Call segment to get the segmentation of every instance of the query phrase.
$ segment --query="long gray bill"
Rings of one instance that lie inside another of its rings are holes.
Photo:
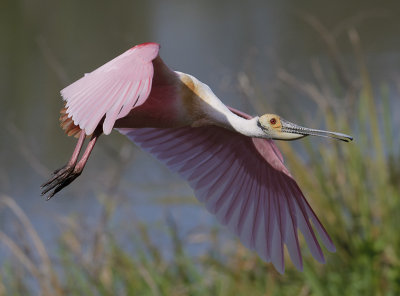
[[[349,142],[353,140],[353,137],[350,136],[342,133],[326,131],[314,129],[303,127],[281,119],[282,125],[282,131],[290,133],[299,134],[306,136],[308,135],[324,137],[337,139],[342,141]]]

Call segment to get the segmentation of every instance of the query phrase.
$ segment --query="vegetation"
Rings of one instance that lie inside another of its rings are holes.
[[[345,68],[340,62],[340,57],[333,56],[334,70],[323,70],[317,60],[311,64],[316,79],[314,83],[302,82],[281,68],[277,75],[285,88],[293,88],[305,97],[313,100],[323,118],[317,118],[319,126],[324,125],[331,130],[342,131],[356,136],[353,143],[347,144],[325,141],[313,146],[309,140],[301,141],[301,153],[293,149],[293,143],[279,143],[290,169],[323,222],[337,247],[337,253],[327,254],[327,263],[321,266],[305,251],[304,272],[298,272],[288,260],[285,275],[279,275],[270,264],[265,263],[234,240],[227,243],[233,247],[226,249],[227,242],[219,239],[219,230],[213,230],[205,239],[211,243],[206,253],[199,256],[188,255],[187,238],[180,236],[173,219],[169,219],[164,228],[171,236],[173,255],[167,257],[149,237],[149,228],[137,222],[134,230],[141,235],[131,239],[136,251],[131,253],[121,246],[108,226],[113,213],[114,206],[110,199],[104,198],[103,214],[95,230],[77,226],[75,219],[71,218],[64,226],[63,234],[60,238],[58,258],[49,258],[48,252],[24,213],[10,197],[2,196],[0,202],[15,214],[24,231],[19,238],[11,238],[0,230],[0,243],[11,249],[15,257],[2,266],[0,274],[0,295],[25,295],[30,293],[48,295],[325,295],[400,295],[400,237],[398,227],[400,223],[400,157],[398,143],[392,142],[397,133],[392,127],[391,106],[386,85],[381,85],[376,90],[370,82],[356,31],[350,29],[349,37],[355,51],[358,73],[353,81]],[[250,85],[241,83],[244,94],[249,93]],[[331,52],[335,53],[334,44],[330,43]]]

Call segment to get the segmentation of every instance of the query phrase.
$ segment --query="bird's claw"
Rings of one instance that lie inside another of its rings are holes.
[[[53,175],[48,181],[41,185],[41,187],[43,190],[41,194],[42,196],[48,193],[46,200],[48,200],[52,197],[58,192],[68,185],[73,181],[81,174],[81,170],[75,169],[77,168],[73,165],[68,164],[59,169],[54,171]]]
[[[74,165],[64,165],[64,166],[54,171],[51,178],[40,186],[43,188],[47,187],[53,183],[56,179],[62,178],[67,175],[71,173],[74,169]],[[42,195],[46,192],[44,191],[43,190]]]
[[[55,175],[59,172],[66,168],[68,165],[67,164],[65,165],[60,168],[53,171],[53,175]],[[44,186],[42,185],[41,185],[42,187]]]

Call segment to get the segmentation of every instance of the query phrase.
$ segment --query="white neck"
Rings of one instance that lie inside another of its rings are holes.
[[[202,110],[202,113],[207,115],[206,121],[215,125],[223,127],[230,130],[235,131],[244,135],[251,137],[266,138],[266,135],[257,124],[258,116],[248,120],[234,114],[224,105],[208,86],[192,76],[184,73],[176,72],[181,75],[188,75],[196,85],[196,93],[201,100],[198,105]]]
[[[245,119],[241,117],[240,117],[233,113],[227,108],[226,107],[226,112],[224,113],[225,117],[225,120],[221,122],[225,128],[229,129],[250,137],[256,137],[261,138],[266,136],[265,134],[257,124],[258,118],[258,116],[255,117],[251,119]]]

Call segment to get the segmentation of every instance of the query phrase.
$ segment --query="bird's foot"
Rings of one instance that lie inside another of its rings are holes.
[[[59,169],[55,170],[52,177],[48,181],[41,185],[41,187],[43,190],[41,194],[42,196],[48,194],[46,199],[48,200],[52,197],[58,192],[68,185],[73,181],[81,174],[82,170],[78,168],[73,164],[67,164]]]

